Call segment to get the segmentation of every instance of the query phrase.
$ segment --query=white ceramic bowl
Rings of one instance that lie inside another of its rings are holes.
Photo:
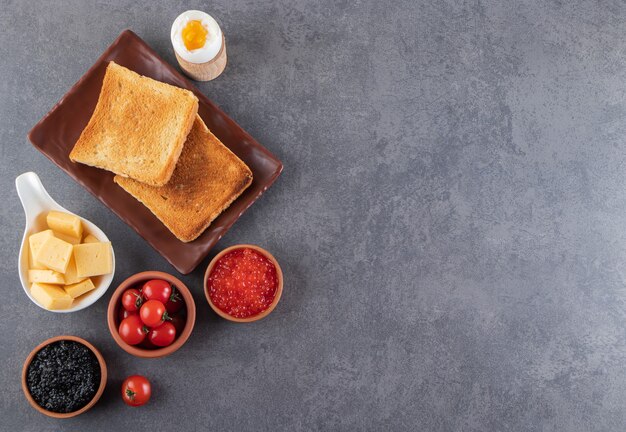
[[[20,280],[25,293],[34,303],[43,309],[47,310],[30,295],[30,284],[28,280],[28,248],[26,244],[30,235],[43,230],[47,229],[46,216],[49,211],[54,210],[74,214],[61,206],[51,198],[43,186],[38,176],[33,172],[28,172],[16,177],[16,188],[26,216],[26,224],[19,253],[18,267]],[[51,310],[51,312],[64,313],[74,312],[85,308],[96,302],[108,289],[113,279],[115,271],[115,256],[112,248],[112,272],[106,275],[93,277],[92,280],[96,288],[90,292],[74,300],[72,308],[61,310]],[[81,219],[85,231],[93,235],[101,242],[109,242],[108,238],[95,224],[84,218],[77,215]]]

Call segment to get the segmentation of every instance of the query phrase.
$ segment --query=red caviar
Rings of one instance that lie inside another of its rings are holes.
[[[227,253],[216,262],[207,280],[207,289],[212,302],[218,309],[235,318],[247,318],[258,314],[266,310],[271,304],[275,298],[278,282],[276,267],[266,256],[250,248],[240,248]]]

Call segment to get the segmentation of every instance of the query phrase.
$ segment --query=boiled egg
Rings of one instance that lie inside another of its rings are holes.
[[[204,12],[195,10],[189,10],[179,15],[174,22],[171,29],[171,41],[176,53],[186,61],[193,63],[204,63],[210,61],[219,53],[223,40],[222,32],[218,24],[213,17]]]

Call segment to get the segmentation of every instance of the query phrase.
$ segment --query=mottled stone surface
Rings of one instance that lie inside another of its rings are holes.
[[[115,2],[93,1],[17,2],[2,0],[0,10],[0,196],[2,296],[0,318],[2,430],[53,431],[65,429],[89,431],[144,430],[216,430],[623,431],[626,418],[626,7],[621,1],[412,1],[315,1]],[[253,325],[234,325],[219,319],[208,307],[201,289],[203,266],[183,279],[193,289],[198,308],[197,327],[183,350],[162,360],[137,360],[116,347],[106,328],[105,311],[110,293],[89,309],[69,315],[52,314],[35,307],[21,291],[15,267],[23,220],[13,181],[19,173],[34,170],[61,204],[99,224],[114,242],[118,262],[115,284],[138,270],[175,271],[133,231],[26,142],[26,134],[124,28],[131,28],[172,63],[168,27],[181,10],[201,8],[218,17],[228,40],[229,65],[222,77],[198,87],[284,162],[285,171],[275,186],[246,213],[210,255],[233,243],[252,242],[269,248],[283,265],[286,279],[284,298],[270,318]],[[20,370],[27,353],[44,338],[65,333],[81,335],[100,347],[110,366],[110,381],[103,398],[88,415],[62,422],[43,417],[29,407],[20,390]],[[147,407],[132,410],[120,403],[120,380],[133,373],[145,374],[154,382],[154,398]]]

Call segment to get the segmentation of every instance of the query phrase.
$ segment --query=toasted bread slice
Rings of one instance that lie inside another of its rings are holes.
[[[142,76],[111,61],[107,68],[99,98],[94,112],[70,154],[72,161],[105,169],[122,176],[129,177],[154,186],[162,186],[168,182],[173,172],[187,136],[193,124],[198,108],[198,100],[192,92]]]
[[[200,117],[196,115],[196,119],[190,132],[175,170],[169,182],[163,187],[153,187],[125,177],[115,176],[114,181],[149,208],[177,238],[184,242],[194,241],[223,210],[227,208],[252,182],[252,173],[248,166],[219,141],[209,130]]]

